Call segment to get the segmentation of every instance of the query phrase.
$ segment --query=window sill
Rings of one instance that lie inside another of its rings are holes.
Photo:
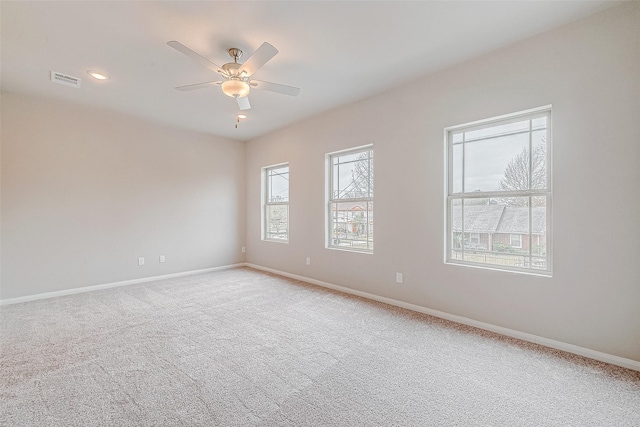
[[[345,247],[329,246],[327,246],[326,249],[339,251],[346,252],[357,253],[364,254],[373,255],[373,250],[354,249]]]
[[[552,278],[552,271],[542,270],[521,269],[513,268],[500,268],[499,266],[491,265],[485,265],[469,263],[463,263],[458,261],[446,260],[445,264],[454,266],[458,266],[472,268],[495,271],[510,273],[530,275],[533,276]]]

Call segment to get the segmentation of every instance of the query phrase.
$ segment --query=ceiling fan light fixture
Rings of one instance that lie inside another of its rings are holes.
[[[248,95],[250,91],[250,86],[245,82],[241,80],[237,79],[230,79],[223,82],[221,86],[223,93],[230,97],[236,98],[240,98],[244,97]]]

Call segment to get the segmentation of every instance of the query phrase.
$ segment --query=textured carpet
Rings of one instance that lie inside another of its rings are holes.
[[[556,351],[435,318],[249,269],[235,269],[1,307],[0,398],[0,425],[9,426],[427,426],[640,426],[640,373]]]

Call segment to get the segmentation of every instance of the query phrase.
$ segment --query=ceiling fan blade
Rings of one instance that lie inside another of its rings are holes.
[[[223,74],[222,68],[216,64],[210,61],[206,58],[195,52],[187,47],[176,41],[170,41],[166,43],[171,47],[175,49],[199,63],[212,70],[221,74]]]
[[[187,85],[176,87],[177,90],[182,91],[187,91],[204,88],[209,87],[219,86],[222,82],[223,81],[209,81],[211,82],[206,82],[194,84]]]
[[[248,97],[246,96],[244,97],[240,97],[236,98],[238,107],[241,110],[248,110],[251,108]]]
[[[300,88],[269,82],[262,81],[256,80],[251,80],[250,85],[252,88],[274,92],[291,96],[296,96],[300,93]]]
[[[242,65],[239,69],[240,74],[244,73],[248,77],[252,75],[278,53],[278,51],[275,47],[265,41]]]

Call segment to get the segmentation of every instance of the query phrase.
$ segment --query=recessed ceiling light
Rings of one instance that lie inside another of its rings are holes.
[[[237,117],[239,119],[246,119],[247,117],[247,115],[243,114],[238,114]]]
[[[96,71],[90,70],[86,72],[92,77],[98,80],[108,80],[109,78],[109,76],[105,74]]]

